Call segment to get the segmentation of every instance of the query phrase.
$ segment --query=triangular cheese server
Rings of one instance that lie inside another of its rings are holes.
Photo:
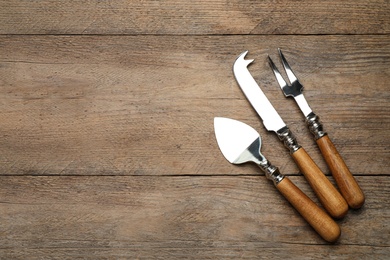
[[[267,178],[273,181],[274,185],[302,216],[317,232],[323,239],[329,242],[335,242],[339,237],[341,233],[340,228],[334,220],[321,209],[308,197],[289,179],[281,174],[277,167],[273,166],[260,152],[261,146],[261,137],[253,128],[239,121],[220,117],[214,118],[214,126],[217,142],[222,153],[229,162],[235,164],[239,164],[249,162],[253,162],[259,166],[265,173]]]

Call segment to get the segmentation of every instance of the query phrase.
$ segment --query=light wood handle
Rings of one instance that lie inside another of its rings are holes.
[[[295,161],[308,182],[317,196],[323,206],[333,218],[341,218],[345,216],[348,210],[348,205],[345,200],[323,173],[303,148],[299,148],[297,151],[292,154],[292,156]]]
[[[339,237],[341,233],[340,228],[334,220],[321,209],[308,197],[296,186],[285,176],[282,181],[275,186],[283,195],[293,206],[302,216],[314,229],[323,239],[329,242],[335,242]]]
[[[341,193],[347,202],[350,207],[356,209],[360,208],[364,203],[365,197],[361,189],[340,155],[332,142],[327,134],[316,141],[326,162],[329,167],[334,178],[339,188]]]

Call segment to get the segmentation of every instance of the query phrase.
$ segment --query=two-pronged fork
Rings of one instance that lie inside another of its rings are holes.
[[[341,193],[351,208],[358,209],[364,204],[365,198],[363,193],[358,184],[349,170],[344,161],[333,144],[326,132],[324,132],[318,116],[312,111],[302,93],[303,86],[296,77],[280,49],[278,49],[281,60],[291,85],[290,85],[285,81],[277,68],[269,56],[268,57],[268,61],[283,92],[286,97],[293,97],[304,115],[306,119],[306,122],[317,143],[324,158],[329,167]]]

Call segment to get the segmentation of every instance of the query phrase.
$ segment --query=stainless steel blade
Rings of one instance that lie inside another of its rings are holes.
[[[254,60],[245,60],[244,58],[249,51],[245,51],[237,58],[233,66],[233,71],[236,79],[240,87],[251,104],[263,121],[265,128],[269,131],[275,131],[275,132],[287,126],[277,112],[260,88],[250,73],[247,67]]]
[[[313,112],[312,111],[312,110],[308,104],[303,94],[299,94],[301,95],[294,96],[294,98],[300,109],[304,115],[306,117]]]
[[[215,133],[218,145],[222,153],[227,160],[231,163],[236,163],[234,164],[243,163],[249,161],[259,161],[255,159],[259,157],[261,144],[261,140],[258,132],[251,127],[239,121],[231,119],[219,117],[215,117],[214,120],[214,125]],[[256,141],[257,151],[253,151],[254,155],[249,153],[248,152],[248,147],[255,143]],[[243,157],[243,153],[245,156]]]
[[[285,177],[279,172],[278,168],[271,164],[261,153],[261,144],[262,146],[261,138],[257,131],[251,127],[239,121],[227,118],[217,117],[214,120],[214,125],[217,142],[221,151],[224,156],[230,163],[237,164],[252,162],[256,163],[265,173],[266,177],[272,181],[276,185],[282,181]]]

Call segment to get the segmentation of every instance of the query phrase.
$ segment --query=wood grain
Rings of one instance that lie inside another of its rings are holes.
[[[326,135],[316,140],[321,152],[323,155],[326,162],[329,167],[333,177],[341,193],[351,208],[356,209],[360,208],[364,203],[365,198],[363,193],[358,184],[351,173],[329,137],[330,136]]]
[[[388,84],[390,61],[390,36],[382,36],[177,36],[2,36],[0,40],[1,59],[0,64],[0,119],[2,123],[0,143],[0,174],[31,175],[114,175],[256,174],[259,169],[243,167],[237,169],[226,162],[217,147],[213,131],[213,117],[222,116],[240,120],[256,128],[263,137],[263,153],[286,174],[297,174],[299,170],[275,135],[266,131],[237,85],[232,73],[232,63],[242,50],[249,49],[248,58],[256,58],[250,70],[272,103],[305,149],[325,174],[329,172],[296,104],[282,95],[266,62],[266,55],[276,56],[276,46],[280,46],[305,87],[304,93],[313,110],[321,117],[325,130],[329,133],[353,174],[376,175],[387,174],[389,166],[389,141],[387,137],[390,126],[390,112]]]
[[[336,188],[330,181],[322,172],[316,164],[302,147],[290,155],[294,158],[294,160],[317,196],[322,205],[331,216],[338,219],[343,218],[347,214],[348,210],[348,204]]]
[[[97,0],[75,1],[0,1],[0,259],[311,259],[326,258],[349,259],[388,259],[390,254],[389,155],[390,100],[388,83],[390,79],[390,6],[388,1],[248,1],[103,1]],[[321,239],[259,171],[255,165],[234,166],[226,162],[217,147],[213,131],[213,117],[222,116],[240,120],[256,128],[263,137],[263,153],[318,204],[317,199],[286,150],[275,135],[266,131],[235,82],[231,65],[242,51],[249,50],[248,58],[255,58],[250,71],[304,148],[334,184],[334,182],[296,104],[282,95],[266,62],[268,53],[276,61],[277,47],[281,47],[304,87],[304,94],[314,112],[320,116],[325,129],[366,194],[366,202],[360,210],[350,210],[345,219],[337,221],[343,231],[339,241],[332,246]]]
[[[134,34],[185,35],[192,34],[263,34],[388,34],[390,30],[389,16],[390,8],[388,1],[373,0],[369,1],[360,0],[334,1],[255,1],[246,0],[224,1],[220,0],[210,1],[181,1],[177,0],[161,1],[101,1],[97,0],[77,1],[55,1],[51,0],[35,1],[13,1],[1,0],[0,5],[0,34]]]
[[[10,259],[38,258],[43,255],[55,259],[63,257],[68,259],[73,257],[94,258],[114,257],[131,258],[212,258],[254,258],[290,255],[296,259],[324,256],[346,258],[353,256],[360,259],[383,258],[390,253],[389,237],[390,209],[390,188],[389,178],[385,176],[357,177],[363,189],[368,191],[366,204],[359,211],[351,211],[343,220],[338,222],[342,230],[342,234],[336,245],[330,246],[317,235],[264,176],[240,177],[235,176],[173,177],[149,176],[2,176],[0,183],[0,235],[0,256]],[[290,177],[304,192],[313,197],[312,193],[301,177]]]
[[[278,183],[276,187],[280,192],[310,225],[324,240],[333,243],[337,241],[341,234],[340,228],[336,222],[322,209],[321,209],[305,194],[287,177],[284,177],[282,181]]]

